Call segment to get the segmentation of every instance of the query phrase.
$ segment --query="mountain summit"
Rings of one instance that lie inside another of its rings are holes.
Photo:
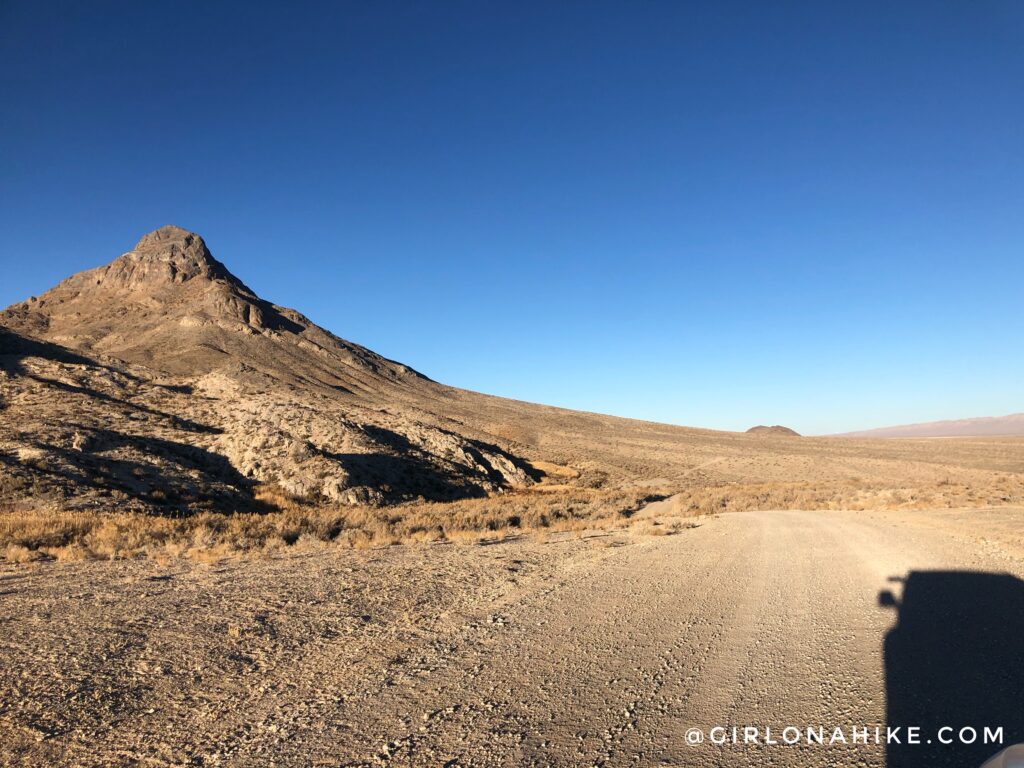
[[[0,313],[0,322],[10,328],[90,352],[106,354],[169,374],[192,376],[242,364],[274,380],[344,391],[375,385],[379,378],[395,383],[420,376],[406,366],[388,360],[360,346],[349,343],[320,328],[298,312],[264,301],[213,257],[201,236],[176,226],[164,226],[142,237],[133,249],[104,266],[73,275],[49,291]]]
[[[105,279],[113,281],[123,286],[157,284],[162,282],[183,283],[194,278],[223,282],[252,293],[219,262],[215,260],[201,237],[197,234],[176,226],[167,225],[143,236],[132,250],[116,260],[105,268]]]

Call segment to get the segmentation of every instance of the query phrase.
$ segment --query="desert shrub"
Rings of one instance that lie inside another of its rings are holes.
[[[444,502],[417,501],[390,507],[315,504],[273,486],[258,489],[254,505],[261,510],[226,513],[205,512],[182,518],[113,511],[69,511],[54,507],[0,507],[0,557],[9,562],[28,562],[42,558],[62,559],[187,556],[205,560],[291,548],[333,545],[362,549],[403,543],[474,542],[528,534],[616,529],[638,524],[641,531],[657,535],[676,532],[690,524],[686,517],[751,510],[816,509],[882,509],[991,506],[1024,503],[1024,479],[1007,474],[986,485],[968,486],[937,477],[931,486],[899,487],[853,479],[844,482],[728,483],[693,485],[656,494],[644,489],[564,486],[544,490],[542,485],[481,498]],[[649,515],[636,514],[651,502],[675,492],[669,513],[659,509],[656,524]]]
[[[577,489],[554,493],[517,492],[447,503],[418,502],[387,508],[361,506],[315,506],[270,487],[257,494],[264,501],[273,500],[273,512],[204,513],[186,517],[166,517],[141,514],[86,511],[23,510],[0,513],[0,544],[6,560],[19,562],[46,557],[61,559],[114,559],[147,555],[158,558],[181,555],[215,557],[329,543],[357,548],[443,541],[477,541],[514,535],[533,530],[581,530],[591,526],[628,525],[630,516],[652,498],[645,492]]]
[[[486,431],[508,442],[536,446],[539,442],[539,436],[536,430],[520,422],[500,422],[489,426]]]

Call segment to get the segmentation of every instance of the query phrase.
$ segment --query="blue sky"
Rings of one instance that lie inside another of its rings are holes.
[[[5,306],[126,251],[146,231],[170,222],[202,233],[216,256],[260,294],[445,383],[525,400],[675,423],[730,429],[780,422],[809,434],[1024,410],[1024,5],[1016,2],[792,3],[491,3],[40,3],[3,0],[0,11],[0,304]]]

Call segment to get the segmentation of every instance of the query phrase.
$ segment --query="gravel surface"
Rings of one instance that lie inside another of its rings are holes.
[[[0,763],[7,765],[410,765],[518,766],[522,765],[865,766],[977,765],[1000,745],[894,747],[882,745],[687,744],[687,730],[717,726],[836,727],[934,724],[942,715],[998,718],[1007,742],[1024,741],[1021,614],[1024,568],[1023,509],[922,512],[744,512],[707,518],[673,536],[649,536],[634,532],[541,540],[531,537],[486,546],[438,545],[357,551],[328,547],[261,558],[213,563],[95,562],[0,565]],[[879,605],[879,593],[891,589],[895,606]]]

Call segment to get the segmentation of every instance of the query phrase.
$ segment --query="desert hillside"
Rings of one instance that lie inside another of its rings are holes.
[[[792,438],[786,430],[771,428],[748,434],[708,431],[571,411],[498,398],[449,387],[316,326],[299,313],[258,297],[213,256],[200,236],[176,227],[164,227],[143,237],[133,249],[106,265],[70,277],[54,288],[0,312],[0,504],[13,509],[143,512],[178,517],[199,511],[262,512],[276,508],[282,498],[313,507],[367,507],[496,498],[506,494],[578,494],[563,508],[582,509],[595,494],[630,508],[646,495],[675,495],[694,509],[715,509],[1003,503],[1023,498],[1024,441],[992,438],[936,443]]]

